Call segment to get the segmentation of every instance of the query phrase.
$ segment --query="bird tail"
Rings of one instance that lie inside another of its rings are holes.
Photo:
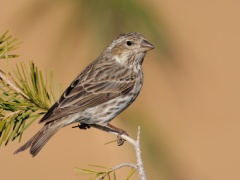
[[[63,127],[63,125],[51,126],[53,122],[45,125],[44,126],[40,131],[36,134],[26,143],[14,152],[14,154],[16,154],[29,148],[30,146],[30,153],[33,157],[36,156],[43,147],[48,141],[59,129]]]

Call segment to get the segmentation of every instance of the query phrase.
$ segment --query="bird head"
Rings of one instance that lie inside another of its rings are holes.
[[[154,49],[154,46],[150,43],[148,41],[144,36],[139,33],[135,32],[130,32],[132,33],[121,34],[119,37],[112,41],[112,42],[109,46],[108,45],[107,52],[112,55],[112,59],[113,59],[118,63],[123,65],[127,65],[136,64],[134,63],[142,64],[142,63],[147,51]]]

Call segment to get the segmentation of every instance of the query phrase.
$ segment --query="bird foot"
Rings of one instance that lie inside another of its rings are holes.
[[[91,126],[89,124],[81,123],[76,126],[71,127],[74,128],[78,128],[83,130],[90,129]]]
[[[126,140],[125,140],[120,136],[124,134],[124,135],[129,136],[127,132],[114,126],[110,124],[106,125],[111,128],[117,132],[118,133],[117,140],[117,145],[119,146],[123,145]]]
[[[118,134],[117,139],[117,144],[118,146],[122,146],[126,140],[122,138],[120,134]]]

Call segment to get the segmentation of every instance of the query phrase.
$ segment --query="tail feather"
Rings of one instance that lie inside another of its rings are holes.
[[[43,147],[48,141],[62,126],[57,126],[51,127],[51,125],[49,124],[47,124],[35,135],[26,143],[14,152],[14,154],[16,154],[29,148],[30,146],[30,153],[33,157],[36,156]]]

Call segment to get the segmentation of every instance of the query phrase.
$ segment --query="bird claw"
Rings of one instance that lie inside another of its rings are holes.
[[[122,146],[126,140],[122,138],[120,134],[118,134],[117,139],[117,144],[118,146]]]
[[[81,123],[76,126],[71,127],[74,128],[78,128],[83,130],[90,129],[91,126],[89,124]]]
[[[122,134],[123,136],[123,134],[127,136],[129,136],[127,132],[121,129],[120,128],[119,133],[117,137],[117,144],[118,146],[122,146],[126,140],[121,137]]]

